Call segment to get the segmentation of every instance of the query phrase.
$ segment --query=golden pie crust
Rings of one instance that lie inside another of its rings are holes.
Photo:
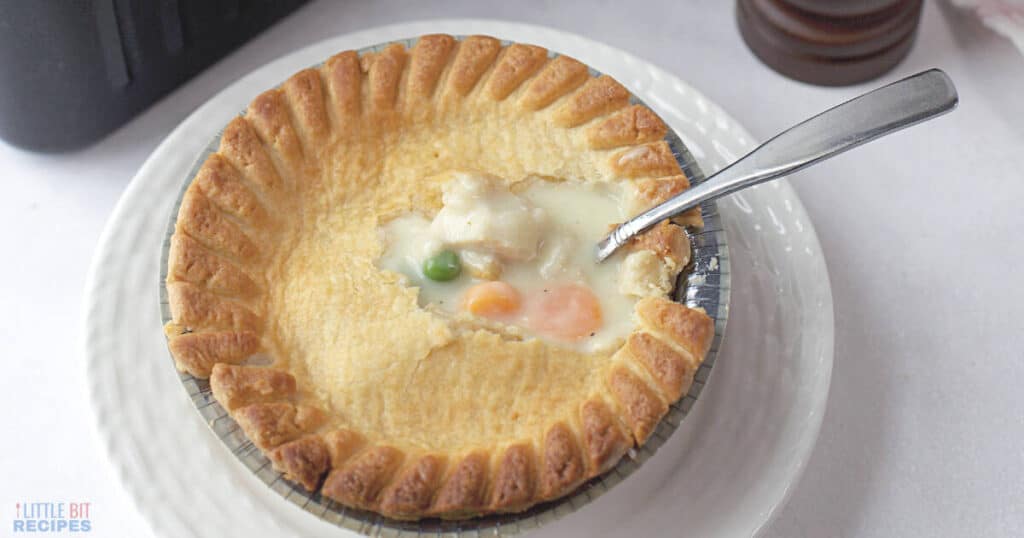
[[[635,181],[642,200],[652,205],[690,186],[665,140],[665,124],[648,108],[630,103],[630,92],[609,76],[593,76],[583,63],[528,44],[503,45],[492,37],[427,35],[410,49],[394,44],[374,53],[342,52],[255,98],[244,114],[226,125],[218,151],[208,157],[184,194],[170,248],[166,286],[173,320],[165,328],[178,369],[209,381],[215,397],[279,471],[298,484],[345,505],[401,519],[470,517],[495,512],[515,512],[563,496],[616,463],[631,447],[642,445],[672,404],[687,391],[713,337],[713,322],[705,313],[660,297],[644,297],[636,303],[636,329],[616,351],[586,354],[537,339],[515,338],[478,326],[455,323],[417,306],[416,291],[373,264],[383,250],[376,230],[389,219],[411,211],[437,212],[444,170],[480,170],[514,182],[532,177]],[[638,238],[629,248],[650,250],[666,260],[688,260],[688,243],[679,225],[701,226],[700,212],[693,211]]]

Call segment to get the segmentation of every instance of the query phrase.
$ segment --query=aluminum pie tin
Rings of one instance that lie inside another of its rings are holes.
[[[688,306],[703,308],[714,321],[715,333],[710,349],[698,370],[687,395],[671,405],[668,412],[643,446],[631,451],[609,470],[579,486],[575,491],[558,499],[536,505],[526,511],[510,514],[495,514],[464,520],[427,519],[416,521],[393,520],[377,513],[346,507],[317,493],[311,493],[273,469],[270,460],[248,439],[239,426],[213,397],[208,380],[178,372],[179,378],[186,393],[203,419],[228,450],[261,481],[285,499],[323,521],[368,536],[394,537],[445,536],[511,536],[532,530],[579,509],[631,475],[667,441],[696,402],[709,378],[720,348],[727,321],[730,290],[730,270],[727,240],[716,202],[710,201],[701,205],[705,228],[698,231],[689,231],[692,253],[691,263],[680,276],[672,298]],[[186,176],[168,220],[162,247],[158,286],[162,321],[165,325],[172,320],[165,286],[170,241],[183,195],[207,157],[218,150],[222,133],[219,133],[200,154]],[[706,179],[695,159],[676,133],[671,128],[665,138],[690,183],[698,184]],[[360,54],[379,51],[395,42],[412,48],[417,38],[382,43],[357,50]],[[168,368],[176,368],[168,350]],[[644,104],[639,98],[631,96],[631,103]],[[593,76],[601,73],[591,68]]]

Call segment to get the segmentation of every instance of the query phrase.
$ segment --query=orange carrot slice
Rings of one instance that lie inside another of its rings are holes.
[[[589,288],[579,284],[569,284],[547,289],[531,297],[528,318],[530,328],[542,334],[565,340],[577,340],[590,335],[600,329],[603,324],[602,312],[599,299]]]
[[[471,313],[479,316],[491,318],[505,318],[515,313],[521,308],[522,302],[519,292],[512,286],[507,283],[499,281],[490,281],[474,285],[465,291],[462,300],[462,306]]]

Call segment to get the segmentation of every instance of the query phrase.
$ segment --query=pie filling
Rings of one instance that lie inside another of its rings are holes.
[[[404,275],[406,284],[418,288],[420,306],[447,316],[494,322],[505,328],[586,352],[614,349],[632,331],[635,324],[632,315],[638,296],[620,291],[623,276],[622,254],[598,265],[593,257],[593,244],[606,234],[612,224],[625,220],[629,193],[621,184],[550,180],[534,177],[509,188],[506,182],[482,174],[457,173],[443,188],[443,206],[432,219],[417,213],[406,214],[383,224],[381,231],[384,248],[378,267]]]

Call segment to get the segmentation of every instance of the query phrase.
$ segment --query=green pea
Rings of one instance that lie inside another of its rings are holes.
[[[447,250],[439,253],[425,260],[423,266],[423,272],[426,277],[435,281],[449,281],[454,279],[461,273],[461,264],[458,256],[454,251]]]

